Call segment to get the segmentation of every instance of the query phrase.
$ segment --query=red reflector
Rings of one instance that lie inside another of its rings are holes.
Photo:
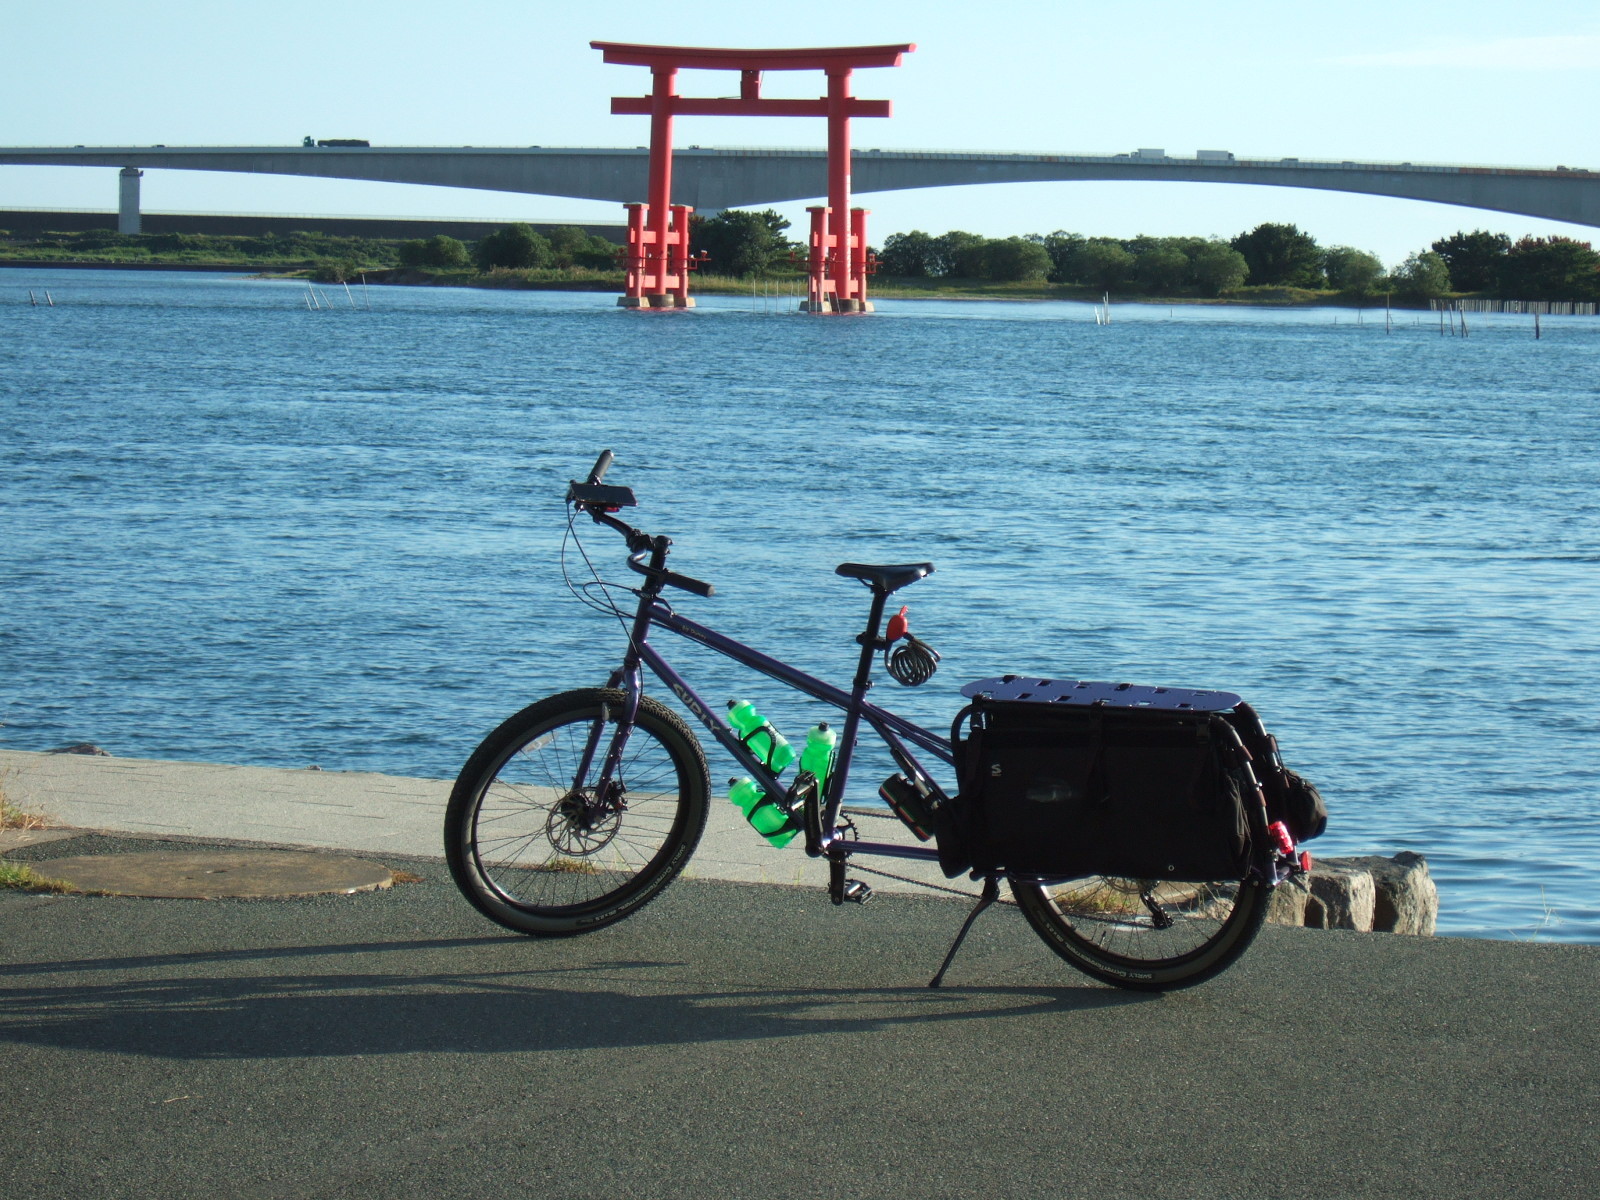
[[[887,626],[886,637],[887,641],[892,643],[905,636],[909,629],[908,606],[903,606],[898,614],[890,618]]]
[[[1300,866],[1302,870],[1309,873],[1312,869],[1313,861],[1311,854],[1306,851],[1301,851],[1299,857]]]
[[[1287,856],[1293,854],[1295,850],[1295,844],[1284,822],[1278,821],[1272,823],[1269,827],[1269,835],[1273,838],[1280,853]]]

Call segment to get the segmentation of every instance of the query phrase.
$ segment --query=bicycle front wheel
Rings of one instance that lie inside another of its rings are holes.
[[[502,723],[469,758],[453,789],[445,820],[445,850],[452,876],[465,897],[485,916],[510,929],[536,936],[567,936],[597,929],[626,917],[653,899],[685,866],[704,829],[710,789],[707,765],[700,745],[680,718],[659,702],[643,697],[632,725],[621,722],[628,697],[618,689],[584,689],[555,695],[532,705]],[[601,795],[600,772],[620,739],[622,751],[612,779]]]
[[[1012,878],[1013,895],[1027,920],[1044,941],[1072,966],[1103,982],[1134,990],[1161,991],[1196,985],[1230,966],[1257,935],[1266,913],[1270,891],[1252,874],[1240,880],[1197,883],[1151,881],[1101,876],[1051,883]]]

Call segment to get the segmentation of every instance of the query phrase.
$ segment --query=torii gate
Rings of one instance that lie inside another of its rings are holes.
[[[689,255],[689,206],[671,204],[672,124],[675,115],[821,116],[828,120],[828,205],[811,208],[809,255],[810,291],[802,309],[812,312],[868,312],[866,209],[851,209],[850,117],[890,117],[891,102],[859,99],[851,95],[851,72],[856,68],[899,66],[914,44],[801,49],[722,49],[636,45],[593,41],[608,63],[650,67],[654,81],[651,96],[612,98],[612,114],[651,116],[648,204],[629,204],[627,293],[617,303],[629,307],[691,307],[687,278],[694,265]],[[762,72],[776,70],[823,70],[828,78],[828,96],[814,100],[762,99],[760,93]],[[738,98],[685,98],[676,93],[676,73],[680,70],[739,70],[742,82]]]

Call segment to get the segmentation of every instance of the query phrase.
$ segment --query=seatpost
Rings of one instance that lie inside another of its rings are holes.
[[[888,594],[873,588],[873,598],[866,630],[857,639],[862,647],[852,688],[851,701],[838,744],[837,761],[827,780],[823,830],[834,830],[842,802],[843,782],[847,779],[859,725],[860,707],[872,685],[871,681],[872,663],[875,652],[881,648],[879,632]]]
[[[873,599],[866,630],[857,639],[862,648],[853,685],[854,691],[858,698],[864,695],[871,685],[870,679],[874,654],[881,646],[879,634],[888,594],[873,589]]]

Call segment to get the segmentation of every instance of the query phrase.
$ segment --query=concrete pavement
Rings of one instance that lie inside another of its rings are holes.
[[[1600,1193],[1600,1026],[1594,1004],[1600,948],[1269,928],[1232,970],[1192,991],[1145,997],[1091,984],[1049,953],[1013,909],[984,914],[939,993],[923,987],[966,909],[960,901],[899,895],[836,910],[819,890],[682,880],[630,920],[581,938],[538,940],[504,935],[459,899],[439,861],[383,857],[424,879],[363,895],[266,902],[0,895],[1,1176],[19,1195],[109,1200],[255,1198],[831,1198],[1329,1198],[1544,1200]],[[46,872],[51,854],[115,852],[148,844],[89,835],[21,850]]]
[[[452,782],[360,772],[297,770],[83,755],[0,751],[0,788],[13,803],[68,826],[160,836],[199,837],[266,844],[419,856],[442,856],[443,818]],[[738,882],[827,886],[826,864],[806,857],[798,842],[777,851],[758,836],[724,795],[714,792],[705,832],[686,873],[687,877]],[[865,838],[915,845],[915,841],[896,819],[859,817]],[[936,866],[877,858],[866,865],[950,887]],[[877,890],[923,891],[915,886],[853,869]],[[961,878],[954,885],[975,895],[977,888]]]
[[[766,850],[725,800],[689,877],[624,923],[580,938],[537,940],[507,935],[465,905],[437,857],[446,782],[367,775],[0,752],[0,777],[11,800],[79,826],[132,831],[36,841],[11,852],[48,876],[51,858],[125,853],[192,838],[363,851],[420,878],[377,893],[265,902],[0,894],[1,1179],[42,1198],[513,1197],[1102,1197],[1133,1192],[1153,1200],[1292,1197],[1539,1198],[1600,1193],[1600,948],[1269,928],[1231,970],[1195,990],[1149,997],[1097,986],[1053,957],[1011,908],[983,915],[940,993],[924,988],[967,907],[947,897],[886,894],[873,906],[833,908],[820,887],[750,886],[717,875],[775,880],[761,858],[815,871],[802,854]]]

